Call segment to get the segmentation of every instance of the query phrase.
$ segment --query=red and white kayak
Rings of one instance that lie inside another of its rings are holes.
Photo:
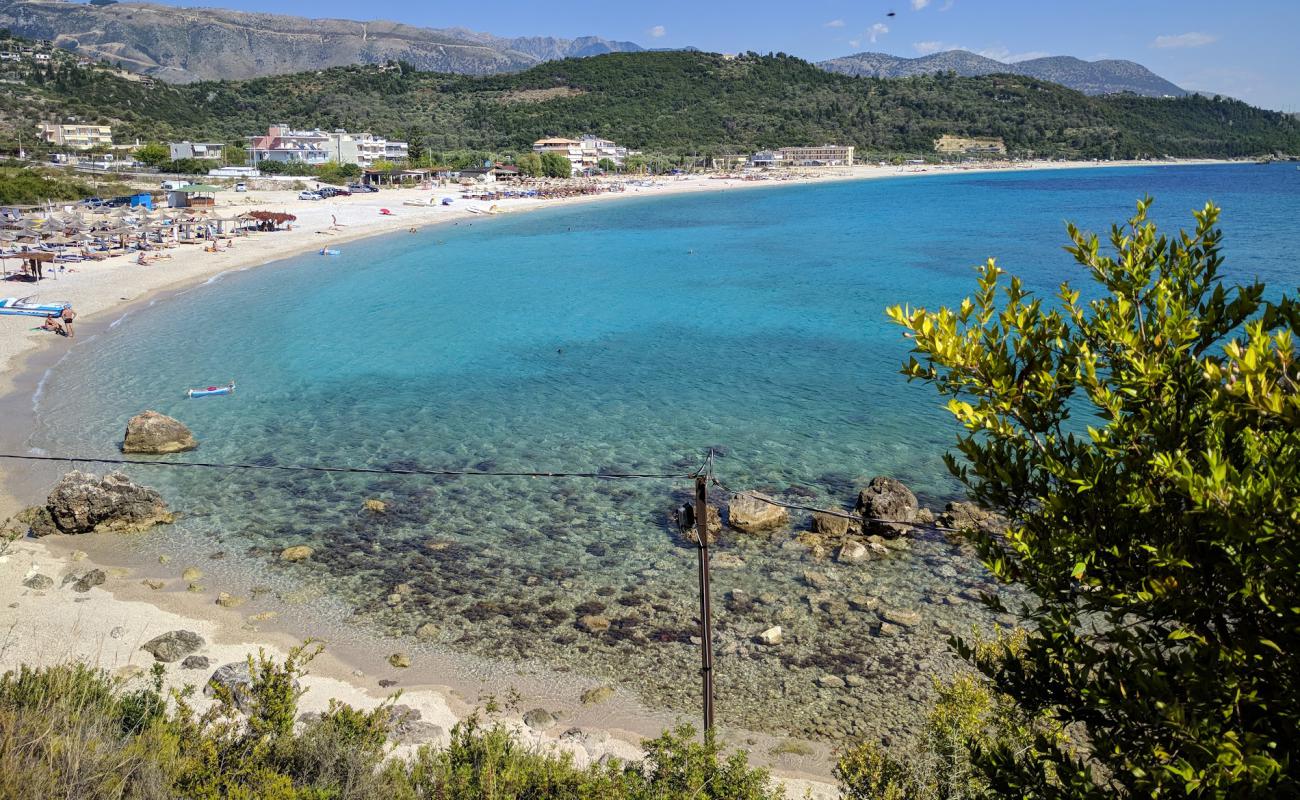
[[[233,393],[235,389],[235,382],[232,382],[224,386],[210,386],[198,389],[192,388],[187,391],[187,395],[190,399],[201,397],[223,395],[228,395]]]

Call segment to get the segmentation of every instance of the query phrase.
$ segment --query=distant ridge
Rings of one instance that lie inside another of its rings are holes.
[[[952,50],[914,58],[899,57],[883,53],[866,52],[819,62],[818,66],[829,71],[855,76],[891,78],[950,72],[965,77],[999,73],[1016,74],[1056,83],[1090,95],[1129,93],[1151,97],[1184,96],[1190,93],[1135,62],[1123,60],[1101,60],[1091,62],[1068,56],[1043,57],[1012,63],[1005,63],[964,50]]]
[[[0,0],[0,26],[28,39],[44,39],[94,59],[106,59],[132,71],[176,83],[210,80],[243,79],[350,65],[405,61],[422,70],[468,74],[489,74],[518,71],[549,60],[643,50],[638,44],[591,36],[569,39],[550,37],[505,38],[460,28],[432,29],[388,21],[365,22],[234,11],[214,8],[188,8],[141,3],[120,3],[104,6],[49,0]]]

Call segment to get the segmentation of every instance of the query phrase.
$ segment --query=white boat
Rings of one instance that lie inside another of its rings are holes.
[[[34,303],[32,297],[20,298],[0,298],[0,315],[17,315],[39,317],[48,317],[52,315],[61,315],[64,310],[71,307],[71,303],[66,301],[60,301],[45,303]]]

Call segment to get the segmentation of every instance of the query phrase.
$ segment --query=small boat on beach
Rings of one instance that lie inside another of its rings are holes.
[[[64,310],[71,307],[71,303],[66,301],[60,301],[45,303],[34,303],[32,297],[18,298],[8,297],[10,298],[0,298],[0,315],[28,316],[39,317],[48,317],[52,315],[61,315]]]
[[[341,254],[341,250],[334,248],[322,248],[319,254],[323,256],[337,256]]]
[[[225,395],[233,394],[235,387],[235,382],[233,381],[224,386],[209,386],[205,388],[197,389],[192,388],[187,391],[187,397],[192,399],[201,397]]]

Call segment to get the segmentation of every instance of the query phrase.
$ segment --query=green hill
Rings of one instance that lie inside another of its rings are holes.
[[[791,145],[836,142],[856,145],[863,155],[930,152],[938,135],[1001,136],[1013,153],[1049,156],[1134,158],[1142,156],[1231,157],[1300,152],[1300,122],[1284,114],[1257,109],[1237,101],[1195,96],[1163,99],[1128,96],[1092,97],[1029,77],[999,74],[962,78],[949,74],[893,79],[863,78],[828,73],[805,61],[783,55],[729,57],[695,52],[642,52],[549,62],[520,73],[480,77],[419,72],[405,65],[357,66],[239,81],[202,82],[179,86],[142,84],[104,69],[81,67],[66,59],[0,86],[0,100],[8,107],[114,123],[117,141],[187,138],[236,141],[281,120],[298,127],[344,128],[412,139],[430,150],[475,149],[502,153],[520,151],[542,136],[598,133],[638,149],[671,154],[717,154]]]

